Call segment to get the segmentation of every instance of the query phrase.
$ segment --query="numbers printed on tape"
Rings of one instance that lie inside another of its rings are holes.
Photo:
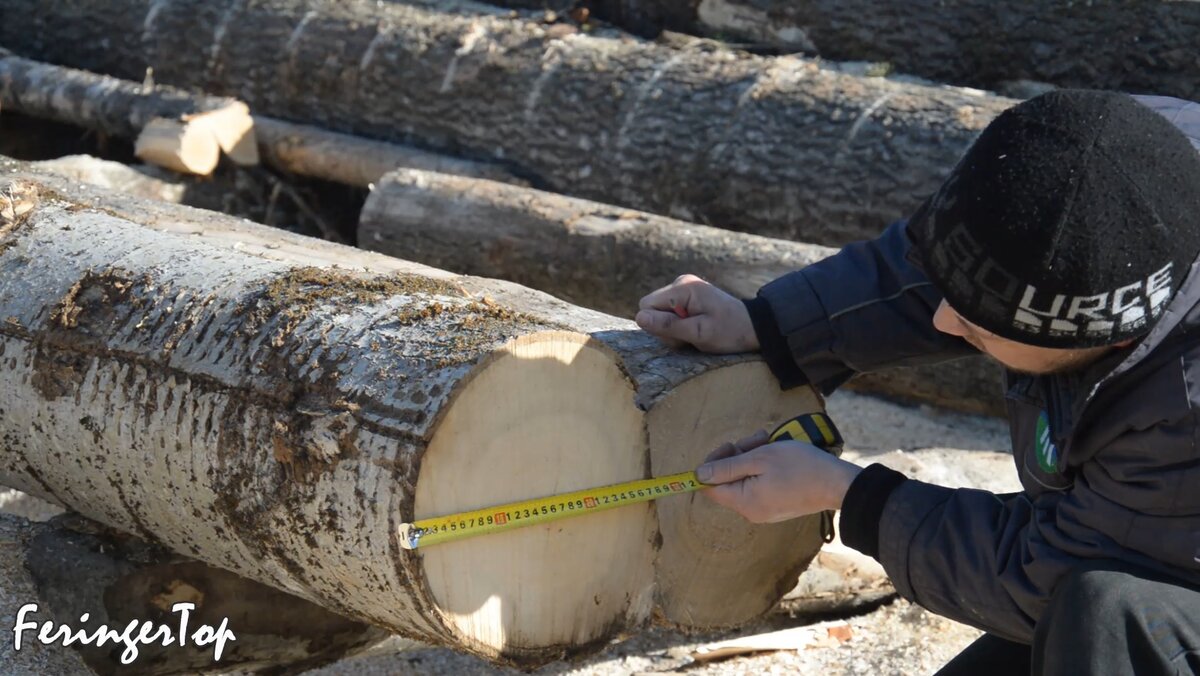
[[[518,502],[463,513],[402,524],[400,528],[401,547],[411,549],[472,536],[499,532],[582,514],[591,513],[652,500],[670,495],[690,492],[703,487],[693,471],[678,474],[577,491],[550,497]]]

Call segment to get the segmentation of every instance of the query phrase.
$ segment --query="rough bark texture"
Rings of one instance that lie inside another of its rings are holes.
[[[236,639],[227,643],[220,662],[214,662],[212,647],[198,647],[189,635],[187,647],[139,646],[138,658],[129,665],[119,662],[125,645],[44,647],[26,630],[20,651],[13,649],[11,632],[6,631],[1,653],[8,673],[174,674],[228,672],[231,668],[249,672],[296,673],[342,658],[387,638],[385,630],[347,619],[283,592],[189,559],[74,515],[60,516],[47,523],[32,523],[15,516],[1,515],[0,570],[0,612],[8,629],[14,628],[20,607],[35,602],[38,608],[23,619],[40,623],[50,621],[92,634],[102,625],[121,631],[131,620],[148,621],[179,627],[179,614],[170,610],[176,602],[194,603],[188,622],[193,629],[204,623],[216,627],[227,617]],[[79,622],[85,613],[90,620]]]
[[[150,86],[75,69],[23,59],[0,49],[0,107],[123,137],[138,137],[149,123],[158,118],[176,119],[203,111],[244,110],[243,104],[232,99],[191,94],[168,86]],[[518,179],[495,163],[469,161],[423,151],[411,147],[326,131],[312,126],[295,124],[263,116],[253,117],[253,135],[259,145],[249,164],[257,164],[260,151],[267,164],[288,172],[365,188],[387,172],[403,166],[517,183]],[[236,143],[226,150],[237,150]],[[220,132],[220,125],[210,125]]]
[[[90,517],[155,539],[177,550],[330,608],[425,642],[455,645],[497,658],[531,665],[599,645],[512,646],[496,653],[453,634],[425,585],[421,554],[398,549],[395,525],[413,519],[412,499],[423,447],[456,387],[491,350],[520,335],[543,330],[574,330],[611,349],[636,385],[636,405],[651,412],[693,378],[754,360],[744,356],[716,358],[670,352],[627,322],[572,306],[514,284],[465,277],[345,247],[314,246],[312,240],[173,205],[147,203],[80,187],[57,177],[30,175],[12,164],[0,211],[11,215],[0,228],[0,350],[5,384],[0,390],[0,468],[7,482],[30,493],[53,497]],[[760,542],[789,542],[793,554],[776,559],[774,581],[781,595],[816,551],[800,544],[817,541],[814,519],[750,528]],[[639,619],[634,589],[629,616],[606,629],[610,634]]]
[[[1012,80],[1035,80],[1067,87],[1107,89],[1200,98],[1200,53],[1195,49],[1200,32],[1200,4],[1193,0],[1175,1],[1151,0],[1082,2],[1040,2],[971,0],[951,2],[921,0],[902,5],[858,0],[589,0],[584,3],[597,15],[644,36],[655,36],[663,28],[788,50],[802,50],[828,59],[885,62],[896,70],[940,81],[991,88]],[[498,5],[529,6],[529,0],[509,0]]]
[[[509,280],[551,293],[573,303],[627,318],[635,314],[639,298],[684,273],[693,273],[741,298],[752,298],[764,283],[835,253],[834,249],[723,230],[517,186],[415,170],[401,170],[388,175],[369,196],[361,216],[357,242],[362,247],[457,272]],[[1004,411],[1000,370],[980,356],[928,367],[896,369],[855,378],[850,387],[916,403],[929,403],[964,411],[1001,415]]]
[[[512,183],[523,183],[500,165],[492,163],[466,160],[421,150],[413,147],[331,132],[307,125],[299,125],[261,116],[254,116],[254,124],[259,150],[265,163],[287,172],[365,188],[373,184],[389,171],[404,167],[436,171]]]
[[[176,203],[186,203],[185,198],[189,190],[202,182],[187,179],[163,169],[149,165],[131,166],[86,155],[74,155],[30,163],[31,168],[56,174],[88,184],[145,199]]]
[[[568,26],[509,19],[505,11],[455,2],[458,13],[397,3],[306,0],[4,0],[0,43],[37,58],[130,78],[152,65],[159,81],[241,98],[257,112],[312,123],[338,131],[390,140],[416,139],[440,148],[507,160],[541,186],[562,192],[729,228],[832,244],[877,234],[886,222],[905,215],[936,188],[980,129],[1012,101],[973,91],[851,76],[798,57],[765,58],[702,47],[674,49],[604,30],[585,35]]]
[[[0,107],[30,115],[67,123],[122,137],[137,137],[146,125],[156,118],[177,119],[189,114],[220,109],[238,103],[230,98],[193,95],[171,87],[146,87],[139,82],[118,79],[74,69],[58,67],[18,57],[0,48]],[[9,23],[12,15],[5,11],[5,24]]]

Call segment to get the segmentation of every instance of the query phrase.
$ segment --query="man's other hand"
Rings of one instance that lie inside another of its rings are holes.
[[[697,470],[697,477],[703,483],[713,485],[703,493],[715,502],[735,511],[753,523],[773,523],[833,509],[839,509],[851,483],[862,469],[856,465],[839,459],[814,445],[791,440],[768,443],[767,433],[761,432],[732,444],[726,444],[714,451]]]
[[[651,293],[641,299],[635,320],[640,327],[675,348],[689,344],[704,352],[715,353],[733,353],[759,350],[759,344],[748,312],[742,301],[693,275],[682,275],[669,285]]]

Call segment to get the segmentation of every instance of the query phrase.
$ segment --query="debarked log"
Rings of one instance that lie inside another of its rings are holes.
[[[835,249],[723,230],[590,201],[501,183],[415,170],[403,170],[390,173],[369,196],[359,219],[358,242],[362,247],[456,272],[505,279],[551,293],[570,302],[619,316],[632,317],[642,296],[686,273],[697,275],[740,298],[752,298],[765,283],[836,253]],[[980,356],[928,366],[900,368],[857,377],[849,387],[914,403],[928,403],[974,413],[1004,414],[1001,370]]]
[[[745,357],[716,358],[667,351],[628,322],[572,306],[517,285],[457,275],[174,205],[142,202],[12,166],[3,178],[0,233],[0,480],[32,494],[48,496],[92,518],[157,540],[182,553],[409,637],[527,666],[590,649],[647,618],[656,603],[668,620],[705,626],[739,623],[768,610],[820,547],[819,518],[755,527],[697,495],[413,551],[401,549],[396,528],[404,521],[691,468],[716,444],[822,405],[811,390],[779,393],[761,362]]]
[[[0,640],[0,651],[7,673],[114,674],[149,675],[242,672],[298,673],[352,654],[388,638],[385,630],[345,618],[286,593],[196,561],[74,515],[62,515],[42,524],[5,514],[0,516],[0,613],[5,629]],[[157,635],[158,640],[137,640],[146,623],[151,623],[146,638]],[[165,631],[173,639],[164,646]],[[72,637],[64,647],[63,634]]]
[[[679,49],[634,39],[618,31],[581,32],[569,25],[510,18],[505,10],[458,1],[452,9],[398,2],[290,0],[4,0],[0,42],[28,56],[134,79],[151,64],[159,81],[239,97],[259,113],[314,124],[334,131],[395,141],[417,140],[429,147],[509,162],[542,188],[721,227],[833,245],[876,235],[891,220],[907,215],[938,186],[979,131],[1013,101],[977,91],[849,75],[815,61],[792,57],[765,58],[721,49]]]

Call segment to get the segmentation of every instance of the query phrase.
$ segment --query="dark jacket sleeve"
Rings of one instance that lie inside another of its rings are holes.
[[[785,388],[809,381],[828,393],[857,372],[939,361],[976,353],[972,347],[961,340],[936,331],[931,320],[942,297],[911,259],[905,220],[891,225],[879,238],[846,246],[836,255],[770,282],[759,291],[756,298],[746,301],[765,359]]]
[[[879,464],[864,468],[845,497],[839,526],[844,543],[878,559],[902,596],[934,612],[1018,642],[1031,643],[1036,625],[1061,578],[1074,569],[1098,559],[1119,561],[1170,576],[1198,576],[1193,533],[1197,529],[1200,498],[1192,487],[1200,476],[1193,440],[1198,436],[1195,410],[1173,412],[1146,427],[1135,426],[1106,442],[1096,454],[1076,468],[1070,487],[1033,496],[1023,493],[999,495],[976,489],[951,489],[910,479]]]

